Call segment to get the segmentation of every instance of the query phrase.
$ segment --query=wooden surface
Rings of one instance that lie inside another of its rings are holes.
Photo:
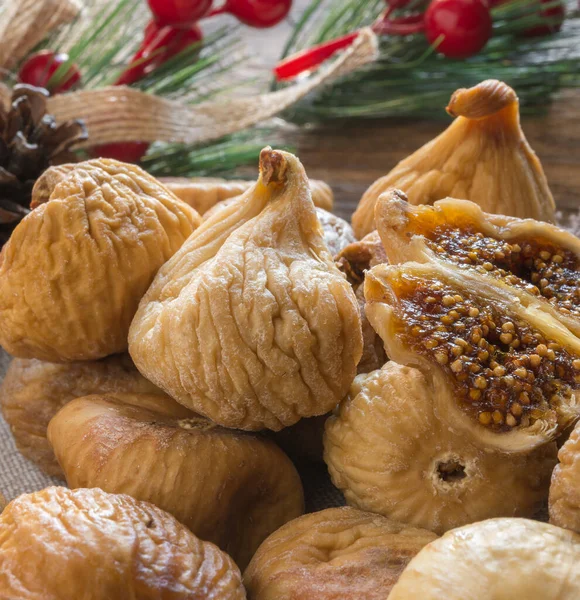
[[[334,124],[296,137],[298,153],[310,177],[323,179],[331,185],[335,193],[335,212],[345,218],[349,217],[365,189],[379,177],[386,174],[399,161],[438,134],[447,126],[447,122],[413,122],[397,123],[391,120]],[[523,128],[528,140],[540,158],[559,209],[568,214],[580,209],[580,90],[563,94],[553,105],[547,116],[522,118]]]

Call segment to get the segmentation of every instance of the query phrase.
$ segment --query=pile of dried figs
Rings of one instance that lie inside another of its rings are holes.
[[[490,80],[454,94],[447,109],[456,118],[449,128],[368,188],[349,224],[331,213],[332,193],[324,182],[310,181],[297,157],[266,147],[260,154],[258,182],[157,180],[135,166],[104,159],[51,168],[35,184],[31,213],[19,224],[0,255],[0,345],[14,357],[0,391],[1,408],[21,453],[49,474],[66,479],[68,487],[51,487],[15,498],[0,514],[0,599],[89,600],[135,599],[284,600],[514,599],[578,600],[580,589],[580,427],[573,429],[580,415],[580,240],[554,225],[555,206],[541,166],[520,129],[517,95],[505,83]],[[348,505],[305,514],[304,491],[294,461],[323,461]]]

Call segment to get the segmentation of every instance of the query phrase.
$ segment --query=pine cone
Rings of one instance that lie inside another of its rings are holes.
[[[79,120],[70,121],[57,125],[53,116],[46,114],[46,103],[49,93],[41,88],[22,84],[14,86],[10,106],[5,108],[0,102],[0,246],[6,242],[14,228],[30,210],[31,191],[36,180],[48,167],[68,162],[76,162],[76,155],[69,150],[73,144],[88,137],[84,123]]]

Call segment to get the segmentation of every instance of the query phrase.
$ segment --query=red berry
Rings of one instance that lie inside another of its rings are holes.
[[[61,78],[57,84],[49,84],[50,79],[60,66],[68,61],[69,57],[65,54],[56,54],[49,50],[43,50],[29,57],[24,63],[20,69],[18,76],[19,80],[23,83],[39,87],[47,88],[53,94],[61,93],[69,90],[74,86],[79,83],[81,76],[79,69],[76,65],[71,65],[65,75]]]
[[[224,7],[215,12],[221,13],[226,12],[231,14],[243,23],[249,26],[259,28],[267,28],[275,25],[284,19],[289,12],[292,5],[292,0],[226,0]]]
[[[565,18],[565,8],[564,1],[554,5],[554,0],[539,0],[540,6],[544,4],[553,4],[553,5],[540,11],[539,16],[547,20],[546,24],[533,27],[524,31],[522,35],[529,36],[539,36],[552,34],[559,31]]]
[[[485,0],[432,0],[425,14],[425,31],[428,41],[432,44],[441,36],[445,37],[438,46],[437,51],[450,58],[465,58],[476,54],[484,47],[491,36],[492,30],[492,21],[488,5]]]
[[[121,75],[116,82],[117,85],[130,85],[147,75],[166,61],[193,44],[202,41],[203,35],[198,25],[192,25],[185,29],[168,26],[159,26],[155,21],[151,21],[146,27],[143,43],[132,59],[130,65]]]
[[[212,0],[148,0],[149,6],[153,14],[155,20],[161,25],[165,25],[182,26],[196,22],[208,14],[212,5]]]
[[[120,142],[96,146],[91,150],[91,154],[96,157],[110,158],[129,163],[138,163],[146,153],[149,147],[149,144],[145,142]]]

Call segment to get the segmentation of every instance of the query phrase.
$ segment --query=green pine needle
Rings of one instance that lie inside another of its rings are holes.
[[[493,8],[494,30],[493,37],[482,52],[466,60],[451,60],[440,55],[429,46],[423,33],[405,37],[383,36],[380,41],[380,60],[305,98],[285,113],[286,119],[298,123],[313,122],[339,118],[371,118],[389,116],[411,116],[425,118],[446,118],[444,107],[455,89],[472,86],[487,78],[500,78],[516,89],[524,112],[542,112],[559,89],[580,86],[580,15],[573,0],[567,3],[567,15],[562,31],[556,34],[533,38],[521,36],[521,32],[535,26],[553,22],[541,16],[540,11],[559,4],[559,0],[540,5],[536,0],[512,0]],[[286,56],[372,23],[385,7],[383,0],[316,0],[308,13],[299,22],[284,52]],[[274,84],[277,89],[289,84]],[[421,9],[426,3],[420,2]]]
[[[113,84],[130,63],[143,38],[145,27],[151,16],[145,0],[85,0],[83,11],[72,23],[63,26],[49,36],[34,51],[45,49],[68,54],[69,58],[51,77],[50,85],[58,85],[66,76],[71,65],[75,64],[81,71],[83,89],[94,89]],[[201,43],[190,46],[161,65],[131,86],[145,92],[190,103],[197,103],[213,99],[219,95],[235,93],[252,82],[232,76],[233,71],[244,59],[237,27],[223,27],[205,37]],[[144,167],[156,175],[215,176],[233,177],[246,165],[256,166],[260,149],[272,142],[272,129],[256,128],[207,143],[188,146],[169,144],[153,144],[142,162]]]
[[[155,144],[142,162],[145,169],[157,176],[217,176],[229,178],[236,178],[242,174],[241,167],[249,166],[256,170],[260,152],[265,146],[270,145],[292,151],[284,142],[282,136],[272,128],[253,128],[223,138],[216,142],[194,145],[187,147],[181,145]]]

